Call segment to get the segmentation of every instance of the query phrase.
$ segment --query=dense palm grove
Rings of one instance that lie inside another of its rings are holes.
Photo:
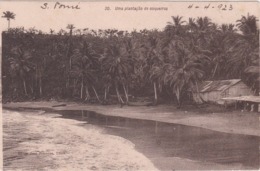
[[[16,101],[46,99],[61,99],[78,100],[86,102],[98,102],[104,104],[116,103],[125,104],[134,101],[134,97],[150,97],[154,103],[173,100],[180,105],[189,97],[189,93],[198,90],[198,85],[204,80],[216,80],[240,78],[252,88],[257,96],[259,92],[259,31],[257,27],[257,18],[251,15],[241,17],[235,25],[231,24],[216,25],[209,17],[190,18],[185,22],[181,16],[172,16],[172,22],[167,23],[163,31],[155,30],[145,30],[128,32],[114,29],[100,30],[78,29],[73,25],[68,25],[66,29],[55,32],[52,28],[48,34],[34,28],[26,30],[22,28],[10,28],[2,34],[3,42],[2,53],[3,101]]]

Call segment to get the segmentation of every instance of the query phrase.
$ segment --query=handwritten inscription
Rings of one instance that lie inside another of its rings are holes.
[[[63,3],[57,2],[53,5],[49,5],[48,3],[45,3],[41,6],[39,6],[43,9],[72,9],[76,10],[80,9],[80,5],[79,7],[80,2],[75,5],[70,5]]]
[[[123,7],[117,6],[113,8],[109,7],[110,6],[105,6],[105,11],[115,10],[116,11],[156,11],[168,11],[168,7],[139,7],[141,6],[133,7]],[[210,3],[206,5],[191,4],[186,7],[189,9],[203,9],[207,10],[212,9],[217,9],[225,11],[229,11],[234,9],[233,8],[232,4],[220,4],[214,5]],[[73,5],[65,3],[66,2],[57,2],[53,4],[47,3],[48,2],[41,4],[40,8],[45,9],[67,9],[76,10],[81,9],[79,5],[80,3],[79,1],[78,3]]]
[[[202,5],[204,6],[200,5],[192,4],[188,5],[188,9],[206,9],[204,10],[211,9],[217,9],[225,11],[230,10],[228,11],[233,10],[233,8],[232,4],[223,4],[213,5],[209,3],[208,5]]]

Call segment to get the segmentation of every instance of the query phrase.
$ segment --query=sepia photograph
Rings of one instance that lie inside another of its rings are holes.
[[[260,106],[259,27],[260,7],[257,1],[139,1],[132,2],[128,1],[31,1],[0,1],[0,42],[1,68],[0,72],[1,108],[0,131],[2,135],[1,147],[0,170],[11,171],[84,171],[93,170],[108,171],[125,170],[130,171],[221,170],[260,170]]]

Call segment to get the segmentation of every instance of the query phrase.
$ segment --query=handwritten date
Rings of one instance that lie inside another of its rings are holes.
[[[215,9],[213,8],[225,11],[228,10],[233,10],[233,8],[232,4],[227,4],[229,5],[225,4],[221,4],[215,5],[210,4],[203,6],[191,4],[188,6],[188,9],[193,9],[191,8],[198,9]]]

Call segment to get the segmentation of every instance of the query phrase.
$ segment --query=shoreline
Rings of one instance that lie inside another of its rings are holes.
[[[186,158],[172,157],[168,157],[157,155],[152,156],[148,155],[148,156],[144,153],[142,151],[139,151],[140,146],[137,148],[132,149],[143,155],[151,162],[152,162],[155,167],[156,168],[164,170],[169,170],[167,169],[172,168],[175,170],[188,170],[191,168],[198,170],[210,169],[214,168],[215,169],[225,170],[236,169],[242,170],[240,169],[252,169],[251,167],[243,166],[240,164],[231,164],[227,165],[218,163],[202,161],[198,160],[193,160]],[[68,106],[55,108],[51,107],[45,107],[51,104],[52,105],[56,105],[61,103],[57,102],[43,102],[33,103],[29,108],[27,105],[27,101],[22,103],[9,105],[9,109],[6,109],[12,111],[12,110],[16,111],[20,108],[25,107],[25,111],[21,111],[21,113],[23,113],[28,110],[26,109],[39,110],[50,109],[52,109],[54,114],[56,109],[57,111],[64,110],[69,110],[73,105],[72,111],[80,110],[84,110],[80,104],[70,103]],[[94,110],[90,110],[90,108],[94,109],[100,107],[96,105],[84,105],[84,109],[86,110],[92,111]],[[122,108],[121,108],[114,106],[110,106],[110,111],[111,113],[112,109],[121,111]],[[52,111],[46,111],[48,118],[48,115],[52,113]],[[79,125],[79,127],[81,127],[85,129],[89,129],[86,126],[86,128]],[[129,141],[131,145],[133,143],[127,139],[125,141]],[[4,105],[4,106],[3,105],[4,109],[8,106]],[[42,112],[39,112],[35,114],[38,115]],[[119,136],[121,140],[121,138],[126,139],[120,136]],[[105,136],[108,133],[104,133]],[[114,113],[114,117],[115,115],[117,113]],[[86,107],[89,109],[85,109]],[[31,111],[29,110],[29,114]],[[72,120],[74,119],[70,119],[68,120]],[[114,136],[113,134],[110,135]],[[128,107],[131,108],[133,107]],[[135,108],[134,106],[133,109]],[[126,109],[129,110],[131,109]],[[61,114],[56,114],[59,115]],[[58,120],[60,119],[59,117]],[[69,123],[68,126],[70,125]]]
[[[81,110],[92,111],[98,113],[102,115],[115,116],[134,119],[149,120],[161,122],[178,124],[197,127],[225,133],[260,136],[259,127],[259,113],[247,112],[233,111],[229,112],[213,113],[203,113],[188,111],[182,110],[184,111],[176,110],[174,106],[166,105],[162,105],[149,107],[143,106],[126,106],[122,108],[118,106],[114,105],[110,105],[106,106],[89,104],[82,104],[71,102],[61,102],[53,101],[51,102],[27,102],[13,103],[3,104],[3,109],[7,108],[11,109],[26,108],[37,109],[41,109],[62,110]],[[66,103],[66,106],[55,107],[51,107],[55,105],[63,104]]]
[[[42,116],[41,112],[25,112],[19,111],[19,112],[4,110],[3,114],[4,132],[3,136],[4,144],[4,148],[3,152],[4,156],[4,169],[9,170],[14,170],[18,169],[27,170],[82,170],[152,170],[158,170],[148,158],[136,150],[131,142],[121,137],[105,134],[100,130],[90,125],[86,129],[80,125],[86,122],[76,121],[72,119],[57,118],[58,114],[48,113]]]

